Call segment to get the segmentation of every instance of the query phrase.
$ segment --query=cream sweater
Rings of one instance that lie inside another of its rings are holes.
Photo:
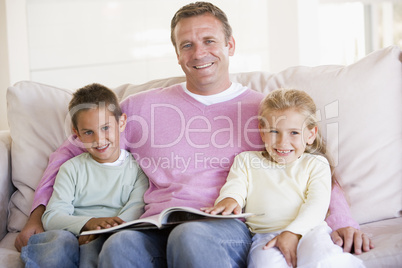
[[[305,153],[297,160],[285,166],[270,161],[263,157],[261,152],[252,151],[239,154],[235,159],[225,184],[222,188],[216,203],[227,197],[233,197],[245,211],[260,214],[264,214],[248,218],[246,222],[252,231],[256,233],[263,233],[287,230],[297,234],[303,235],[324,221],[329,205],[331,190],[331,174],[328,162],[324,157]]]

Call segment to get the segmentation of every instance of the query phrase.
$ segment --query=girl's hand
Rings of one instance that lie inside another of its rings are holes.
[[[124,223],[124,221],[118,217],[103,217],[99,218],[91,218],[84,226],[81,230],[81,231],[96,230],[104,229],[119,225],[123,223]]]
[[[225,215],[236,214],[240,214],[242,209],[241,208],[235,199],[231,198],[225,198],[213,207],[211,207],[201,208],[201,210],[207,213],[214,215],[220,214]]]
[[[281,251],[284,256],[286,261],[289,266],[296,267],[297,263],[297,247],[299,240],[301,236],[288,231],[285,231],[280,234],[267,243],[263,249],[270,249],[268,248],[276,247]]]

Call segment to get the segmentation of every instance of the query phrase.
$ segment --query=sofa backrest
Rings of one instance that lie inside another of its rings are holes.
[[[267,93],[278,88],[293,88],[303,90],[310,94],[317,104],[322,129],[335,162],[341,184],[350,201],[352,214],[359,223],[363,223],[400,216],[402,209],[402,78],[401,52],[399,47],[393,46],[372,53],[354,64],[347,66],[290,67],[279,73],[258,72],[231,74],[231,79],[260,92]],[[25,224],[30,211],[35,189],[47,165],[49,155],[59,147],[71,133],[67,105],[71,98],[72,91],[29,81],[22,81],[9,88],[7,93],[8,117],[12,142],[12,179],[17,190],[12,197],[9,206],[8,230],[13,232],[21,230]],[[155,80],[142,85],[134,85],[126,84],[118,87],[114,90],[121,99],[144,90],[166,86],[185,81],[184,76]]]

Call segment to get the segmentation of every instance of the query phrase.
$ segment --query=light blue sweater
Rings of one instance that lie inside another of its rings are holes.
[[[89,153],[84,153],[67,161],[61,166],[55,181],[53,194],[43,215],[42,220],[45,230],[53,230],[60,229],[67,230],[77,235],[88,220],[94,217],[112,217],[117,216],[126,221],[130,221],[138,218],[144,213],[144,204],[143,197],[144,193],[148,188],[148,179],[131,154],[127,157],[121,165],[117,166],[113,166],[103,165],[93,160]]]

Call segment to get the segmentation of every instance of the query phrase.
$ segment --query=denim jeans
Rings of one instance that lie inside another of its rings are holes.
[[[87,244],[79,246],[77,237],[69,231],[59,230],[53,230],[33,235],[29,240],[28,245],[22,248],[21,257],[24,262],[26,268],[51,268],[56,267],[60,268],[87,267],[97,267],[98,255],[107,236],[101,236]]]
[[[238,220],[217,220],[193,222],[184,223],[173,228],[158,230],[148,230],[144,231],[124,230],[112,235],[106,241],[99,256],[99,267],[139,267],[143,268],[148,267],[172,267],[177,268],[184,267],[186,268],[197,267],[219,268],[246,267],[247,263],[247,257],[251,242],[251,237],[248,229],[244,223]]]

